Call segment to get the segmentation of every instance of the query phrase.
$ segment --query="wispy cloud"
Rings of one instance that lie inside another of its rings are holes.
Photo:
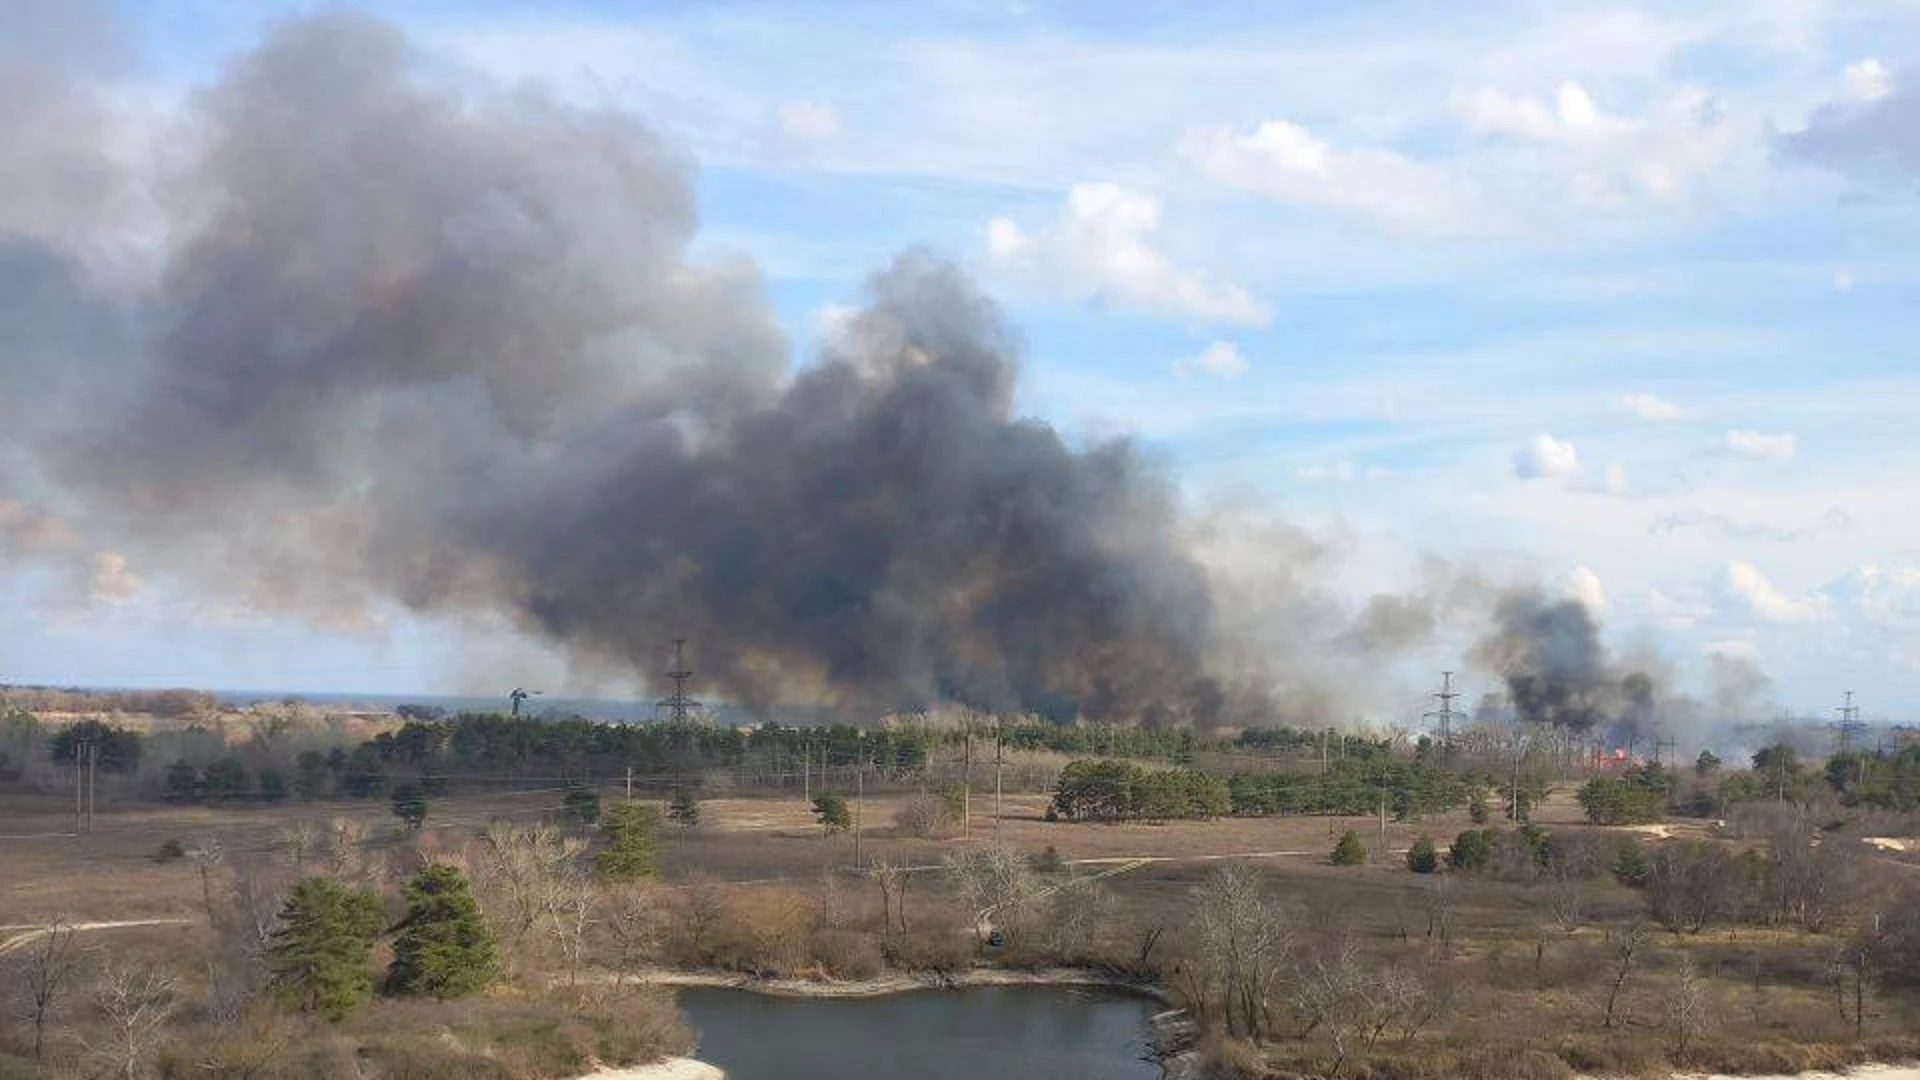
[[[1199,354],[1176,361],[1173,366],[1174,373],[1182,379],[1199,376],[1228,380],[1236,379],[1248,371],[1248,364],[1238,344],[1228,341],[1215,341],[1208,345]]]
[[[1743,429],[1731,429],[1726,434],[1722,443],[1725,449],[1740,455],[1753,458],[1771,460],[1785,460],[1794,457],[1797,451],[1797,438],[1791,433],[1769,434]]]
[[[1619,406],[1644,421],[1655,422],[1682,420],[1692,415],[1689,411],[1678,405],[1649,393],[1627,393],[1619,399]]]

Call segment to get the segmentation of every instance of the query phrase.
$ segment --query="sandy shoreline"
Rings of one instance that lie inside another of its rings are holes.
[[[724,1080],[724,1074],[715,1066],[690,1058],[669,1058],[662,1061],[642,1066],[603,1069],[581,1077],[576,1080]]]
[[[1167,994],[1157,986],[1081,969],[1063,968],[1020,971],[986,968],[941,974],[896,974],[861,980],[762,978],[731,972],[661,969],[644,970],[631,977],[639,984],[660,987],[705,987],[731,989],[776,996],[814,998],[864,998],[911,992],[997,986],[1047,986],[1092,987],[1127,991],[1165,1002]]]
[[[1718,1075],[1688,1074],[1675,1078],[1675,1080],[1920,1080],[1920,1066],[1864,1065],[1843,1073],[1827,1072],[1809,1072],[1790,1077],[1751,1077],[1735,1078]]]

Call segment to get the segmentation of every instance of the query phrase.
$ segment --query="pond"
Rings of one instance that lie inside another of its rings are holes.
[[[1161,1069],[1146,1059],[1150,1017],[1158,1007],[1138,996],[1076,987],[1020,986],[933,990],[859,999],[774,998],[736,990],[690,988],[679,991],[678,1002],[699,1035],[698,1057],[722,1069],[730,1080],[974,1080],[1016,1076],[1029,1080],[1159,1080]]]

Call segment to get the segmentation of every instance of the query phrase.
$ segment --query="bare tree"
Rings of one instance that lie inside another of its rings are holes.
[[[302,817],[278,832],[278,847],[287,863],[296,870],[304,869],[310,861],[325,850],[325,834],[321,827],[311,819]]]
[[[1707,1027],[1711,1021],[1705,981],[1701,978],[1690,952],[1681,951],[1675,981],[1666,1001],[1666,1020],[1674,1041],[1675,1059],[1683,1062],[1692,1043]]]
[[[1864,935],[1836,944],[1829,959],[1828,977],[1840,1023],[1852,1025],[1856,1039],[1863,1035],[1866,1003],[1874,988],[1875,965],[1873,943],[1869,935]]]
[[[591,917],[591,883],[579,857],[586,847],[584,839],[565,835],[545,822],[523,827],[503,818],[491,822],[466,860],[483,908],[511,959],[524,962],[526,950],[544,940],[555,945],[566,960],[572,950],[584,947],[584,927]],[[528,935],[538,928],[543,932],[530,941]]]
[[[1116,902],[1111,892],[1101,881],[1070,870],[1067,880],[1056,886],[1046,898],[1045,918],[1050,948],[1060,961],[1071,961],[1084,958],[1099,932],[1112,916]]]
[[[64,999],[68,986],[79,966],[80,952],[74,928],[65,917],[57,917],[20,950],[18,983],[25,991],[25,1012],[20,1018],[32,1028],[33,1055],[36,1061],[43,1060],[49,1023]]]
[[[616,986],[621,985],[629,974],[635,972],[644,961],[653,956],[660,944],[661,913],[653,888],[645,883],[618,883],[606,894],[604,924],[614,947],[612,957]]]
[[[1258,1039],[1271,1029],[1271,1013],[1294,943],[1296,928],[1292,911],[1270,894],[1260,870],[1248,864],[1228,863],[1213,871],[1202,884],[1194,920],[1195,952],[1193,981],[1200,994],[1203,1014],[1217,1002],[1221,1026],[1230,1033]]]
[[[891,934],[895,928],[904,933],[907,929],[904,904],[909,878],[904,867],[893,862],[884,856],[876,856],[872,862],[872,874],[882,896],[883,904],[883,934]]]
[[[86,1043],[87,1050],[103,1074],[134,1080],[141,1074],[141,1066],[164,1033],[165,1026],[178,1006],[177,981],[173,976],[142,968],[118,968],[108,965],[94,989],[94,1001],[105,1023],[106,1033],[97,1043]]]
[[[1443,946],[1450,946],[1456,900],[1456,886],[1452,875],[1431,875],[1425,884],[1424,896],[1427,919],[1427,938],[1437,938]]]
[[[1614,1026],[1618,1001],[1632,974],[1635,963],[1648,937],[1647,929],[1642,921],[1636,919],[1625,927],[1609,931],[1607,937],[1607,955],[1611,972],[1605,997],[1603,1027],[1610,1029]]]
[[[1039,881],[1023,854],[1007,847],[993,846],[959,851],[945,860],[947,870],[962,901],[973,915],[977,937],[984,937],[990,927],[1002,929],[1010,939],[1020,936],[1032,925],[1042,893]]]

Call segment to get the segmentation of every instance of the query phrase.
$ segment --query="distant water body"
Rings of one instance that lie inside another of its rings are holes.
[[[698,1034],[698,1057],[721,1068],[729,1080],[977,1080],[1006,1077],[1027,1080],[1158,1080],[1162,1070],[1148,1058],[1149,1020],[1154,1008],[1145,998],[1065,987],[978,987],[952,991],[921,991],[864,999],[778,998],[725,989],[684,989],[677,1000]]]
[[[512,708],[505,692],[495,696],[474,696],[418,694],[386,694],[334,691],[214,690],[215,699],[224,706],[241,707],[292,699],[317,707],[337,709],[371,709],[388,711],[407,704],[439,708],[450,715],[465,712],[506,713]],[[523,714],[535,717],[579,717],[602,722],[649,722],[658,718],[661,710],[651,701],[537,696],[527,699],[522,706]],[[704,710],[717,723],[735,725],[768,718],[789,725],[831,724],[844,719],[832,709],[801,706],[774,707],[766,717],[757,717],[748,710],[725,704],[709,704]]]

